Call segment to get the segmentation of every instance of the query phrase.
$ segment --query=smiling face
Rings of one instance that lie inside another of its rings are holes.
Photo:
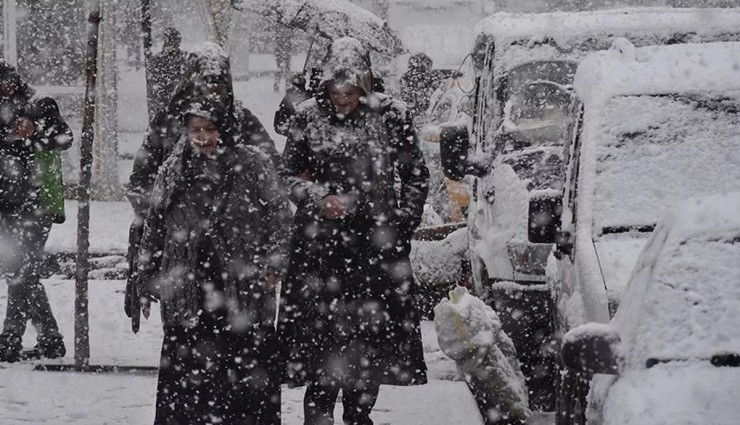
[[[328,96],[335,108],[338,114],[347,115],[353,111],[359,106],[361,97],[364,95],[364,91],[360,87],[352,85],[333,85],[328,88]]]
[[[207,118],[191,115],[187,118],[187,129],[188,141],[197,153],[207,156],[211,156],[218,145],[220,134],[213,121]]]

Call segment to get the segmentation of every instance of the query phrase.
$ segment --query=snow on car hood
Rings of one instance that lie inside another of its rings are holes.
[[[605,282],[610,303],[614,302],[618,303],[627,285],[632,272],[639,256],[647,240],[647,234],[639,238],[627,238],[616,240],[610,240],[596,241],[594,243]]]
[[[657,365],[650,369],[632,370],[623,374],[609,389],[603,407],[603,425],[724,425],[737,424],[740,416],[740,384],[740,368],[716,367],[707,362],[676,362]]]

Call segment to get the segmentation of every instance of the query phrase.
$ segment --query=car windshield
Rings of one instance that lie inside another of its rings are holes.
[[[526,64],[513,69],[507,74],[501,90],[505,107],[502,130],[513,150],[523,146],[531,146],[543,144],[562,143],[564,133],[570,122],[569,112],[571,84],[574,76],[576,63],[563,61],[540,61]]]
[[[634,364],[644,365],[648,359],[662,360],[689,359],[693,358],[708,359],[717,354],[731,353],[740,354],[740,315],[734,313],[740,308],[740,270],[737,266],[737,260],[740,256],[740,234],[730,234],[720,237],[694,237],[664,247],[650,275],[643,276],[646,280],[636,283],[635,301],[640,303],[630,307],[650,306],[629,312],[628,316],[637,314],[636,318],[619,317],[618,323],[629,321],[636,327],[633,332],[626,332],[633,340],[627,343],[631,351],[628,356]]]
[[[584,134],[591,133],[596,140],[595,151],[583,155],[596,155],[596,171],[593,211],[594,236],[599,237],[607,229],[649,229],[671,205],[688,197],[735,190],[740,179],[740,117],[737,106],[740,101],[740,92],[718,95],[701,94],[681,95],[648,95],[615,97],[609,100],[596,121],[603,124],[594,128],[584,126]]]

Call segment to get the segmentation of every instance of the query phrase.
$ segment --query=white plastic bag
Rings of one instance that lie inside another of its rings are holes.
[[[449,299],[444,299],[434,308],[436,329],[440,348],[447,356],[456,361],[457,365],[464,374],[480,408],[486,407],[486,411],[481,413],[494,424],[498,418],[520,420],[523,424],[530,415],[527,390],[513,343],[503,330],[498,316],[493,309],[478,298],[470,294],[466,288],[458,287],[449,293]]]

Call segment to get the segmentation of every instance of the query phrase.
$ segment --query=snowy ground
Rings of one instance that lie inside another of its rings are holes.
[[[31,363],[0,364],[0,424],[15,424],[144,424],[153,422],[156,374],[85,374],[70,372],[50,372],[34,371]],[[418,387],[384,387],[372,416],[376,423],[445,425],[450,423],[473,424],[482,423],[473,400],[465,384],[456,380],[455,365],[439,351],[432,324],[427,322],[423,323],[425,356],[430,370],[431,383]],[[121,309],[125,281],[92,280],[90,284],[90,328],[91,364],[150,366],[157,366],[162,334],[158,316],[155,311],[150,320],[143,323],[139,335],[134,335],[129,329],[129,323]],[[73,363],[74,307],[74,282],[53,277],[44,282],[70,353],[61,363]],[[303,389],[286,389],[283,393],[283,424],[302,424],[302,403]],[[0,285],[0,315],[4,315],[6,300],[6,285]],[[36,334],[30,329],[25,338],[25,344],[31,347]],[[341,406],[337,407],[337,415],[341,414]]]

